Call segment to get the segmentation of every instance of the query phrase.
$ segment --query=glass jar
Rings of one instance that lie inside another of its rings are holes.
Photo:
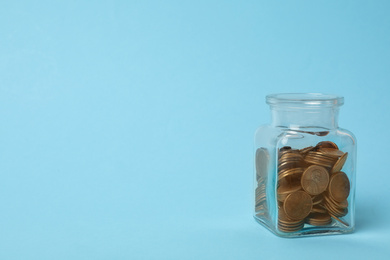
[[[344,102],[343,97],[323,94],[300,94],[275,94],[266,96],[266,103],[270,105],[272,116],[272,124],[259,127],[255,134],[255,203],[254,218],[261,224],[277,235],[284,237],[293,237],[349,233],[353,232],[355,224],[355,182],[356,160],[356,140],[353,134],[347,130],[338,127],[338,116],[339,108]]]

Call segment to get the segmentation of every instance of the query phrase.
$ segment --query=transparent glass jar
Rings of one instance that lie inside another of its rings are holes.
[[[355,182],[356,160],[356,140],[353,134],[347,130],[338,127],[338,116],[339,108],[344,102],[343,97],[323,94],[298,94],[275,94],[266,96],[266,102],[270,105],[272,116],[272,123],[258,128],[255,134],[255,166],[254,195],[255,199],[254,214],[255,219],[261,224],[277,235],[284,237],[293,237],[348,233],[353,232],[355,225]]]

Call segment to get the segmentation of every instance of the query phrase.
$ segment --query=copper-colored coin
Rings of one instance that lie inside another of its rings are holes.
[[[279,172],[278,180],[280,180],[288,176],[301,176],[302,172],[303,174],[304,169],[302,168],[294,168],[286,170],[285,170],[281,172]]]
[[[303,156],[299,153],[293,152],[289,152],[291,153],[286,153],[282,155],[278,161],[279,165],[279,166],[286,163],[298,163],[303,161]]]
[[[329,181],[329,174],[327,170],[323,167],[315,165],[312,165],[306,169],[302,175],[301,180],[301,184],[304,190],[311,195],[317,195],[325,191],[328,185]]]
[[[348,202],[347,200],[341,201],[342,202],[338,202],[334,200],[333,200],[331,196],[325,196],[326,201],[331,204],[335,207],[341,209],[348,208],[349,203]]]
[[[278,213],[278,228],[280,231],[287,232],[294,232],[299,230],[303,228],[304,224],[304,220],[293,220],[288,217],[287,216],[284,211],[283,208],[279,208]]]
[[[313,206],[312,210],[310,211],[313,213],[322,213],[324,214],[328,212],[326,208],[324,208],[321,206]]]
[[[281,206],[278,211],[278,219],[279,223],[280,223],[286,226],[295,226],[300,224],[303,220],[294,220],[288,217],[285,212],[283,208]]]
[[[288,182],[284,183],[278,187],[277,192],[279,202],[280,201],[284,201],[287,196],[291,193],[302,189],[300,182],[294,181],[296,182]]]
[[[303,168],[305,166],[302,160],[302,162],[301,162],[292,161],[288,162],[285,162],[281,164],[278,165],[278,169],[279,173],[285,170],[287,170],[293,168]]]
[[[264,205],[258,205],[260,206],[256,206],[255,209],[256,212],[261,211],[265,209]]]
[[[307,217],[306,222],[311,225],[318,226],[326,225],[330,224],[332,220],[330,215],[326,213],[312,213]]]
[[[329,148],[321,148],[317,151],[324,154],[328,156],[337,157],[339,157],[343,155],[344,153],[341,151],[337,149]]]
[[[336,205],[332,204],[328,201],[326,201],[325,204],[325,206],[329,213],[335,215],[335,216],[340,217],[344,216],[348,214],[348,208],[338,208]]]
[[[348,152],[347,152],[343,154],[337,161],[334,165],[331,171],[332,173],[339,172],[342,168],[344,165],[346,161],[348,156]]]
[[[280,194],[291,193],[297,191],[301,189],[301,184],[298,182],[289,182],[279,186],[277,190],[277,193]]]
[[[324,142],[319,142],[316,147],[319,148],[331,148],[338,149],[338,146],[334,143],[330,141],[322,141]]]
[[[304,148],[299,150],[299,152],[303,155],[304,155],[310,151],[314,150],[316,148],[312,146],[308,146],[310,147],[306,147]]]
[[[333,175],[330,180],[329,185],[328,191],[331,198],[337,202],[342,202],[348,198],[350,191],[350,184],[349,180],[347,176],[344,172],[338,172],[334,174]]]
[[[309,194],[303,191],[297,191],[288,195],[284,202],[283,208],[287,216],[288,217],[292,219],[297,220],[304,219],[310,212],[312,208],[312,200]]]
[[[336,216],[335,216],[332,214],[330,214],[332,218],[333,218],[346,226],[349,226],[349,223],[346,222]]]
[[[342,208],[348,208],[348,204],[349,205],[347,200],[345,200],[343,201],[338,203],[338,206]]]
[[[322,202],[324,197],[321,193],[320,195],[317,195],[313,197],[312,196],[313,206],[318,204]]]
[[[332,168],[337,160],[337,157],[335,157],[329,156],[321,152],[311,151],[310,153],[309,151],[305,157],[305,161],[310,164],[318,165],[323,166],[328,168]]]
[[[278,229],[283,232],[289,233],[291,232],[295,232],[301,230],[304,226],[304,222],[302,221],[303,222],[298,225],[293,227],[287,226],[289,227],[284,226],[279,223],[278,224]]]
[[[285,146],[279,149],[281,152],[286,151],[290,151],[293,149],[289,146]]]

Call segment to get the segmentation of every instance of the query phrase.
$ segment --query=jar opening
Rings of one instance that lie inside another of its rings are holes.
[[[278,94],[272,94],[266,96],[266,103],[272,106],[285,105],[301,105],[307,107],[337,107],[343,105],[344,101],[343,97],[335,95],[318,93],[282,93]]]

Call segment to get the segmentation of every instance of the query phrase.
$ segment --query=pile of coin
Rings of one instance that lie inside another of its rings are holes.
[[[347,199],[350,191],[350,184],[347,175],[341,171],[346,161],[348,154],[341,151],[335,143],[328,141],[324,141],[312,146],[301,149],[293,149],[290,147],[284,147],[278,150],[278,185],[277,189],[278,211],[278,229],[284,232],[293,232],[301,230],[305,223],[315,226],[322,226],[331,224],[333,219],[347,225],[349,224],[340,219],[348,213],[348,203]]]

